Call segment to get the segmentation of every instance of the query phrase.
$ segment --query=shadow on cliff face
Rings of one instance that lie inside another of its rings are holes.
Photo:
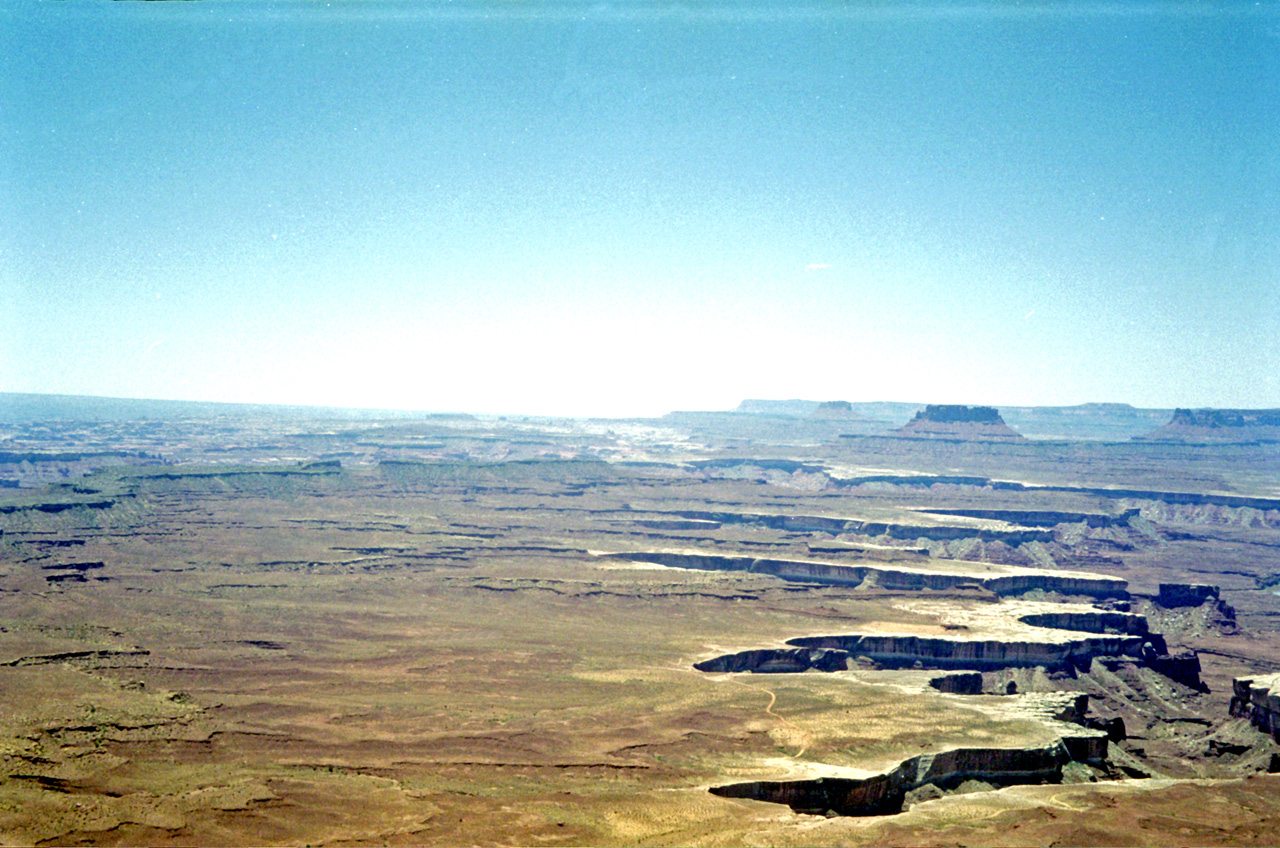
[[[711,793],[721,797],[742,798],[785,804],[798,813],[833,816],[868,816],[897,814],[913,803],[952,793],[988,789],[1011,785],[1063,783],[1065,770],[1087,780],[1110,775],[1102,770],[1108,753],[1108,737],[1099,733],[1064,738],[1050,746],[1022,749],[960,749],[910,758],[889,772],[864,779],[833,778],[793,781],[752,781],[711,788]]]
[[[844,671],[857,664],[868,667],[984,671],[1036,668],[1073,675],[1088,671],[1095,660],[1140,664],[1192,689],[1208,692],[1201,680],[1198,656],[1189,650],[1170,654],[1163,635],[1150,631],[1143,615],[1097,610],[1085,612],[1052,612],[1022,616],[1019,621],[1038,627],[1087,635],[1075,638],[1043,641],[955,638],[884,634],[851,634],[792,638],[785,648],[747,650],[694,663],[695,669],[706,672],[800,673],[812,670],[826,672]]]

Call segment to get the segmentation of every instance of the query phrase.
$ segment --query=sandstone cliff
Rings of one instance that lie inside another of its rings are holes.
[[[842,651],[853,657],[866,657],[884,667],[903,668],[919,663],[926,668],[985,670],[1037,666],[1052,670],[1087,669],[1095,657],[1116,657],[1142,662],[1145,645],[1150,651],[1149,639],[1143,636],[1100,634],[1074,639],[1015,640],[999,639],[971,639],[883,634],[850,634],[835,636],[802,637],[788,640],[788,644],[800,647]]]
[[[1108,736],[1098,731],[1082,730],[1048,746],[1022,749],[964,748],[912,757],[890,771],[863,779],[830,777],[795,781],[754,781],[711,788],[710,792],[721,797],[753,799],[785,804],[800,813],[851,816],[882,815],[900,812],[908,805],[908,792],[932,785],[940,790],[954,789],[965,781],[976,780],[999,786],[1062,782],[1064,765],[1073,761],[1101,765],[1108,753]]]
[[[985,541],[1000,541],[1013,547],[1029,542],[1049,542],[1055,538],[1052,529],[1018,526],[1005,520],[1006,527],[977,526],[971,523],[944,524],[931,522],[875,521],[826,516],[793,515],[762,513],[735,513],[719,511],[683,510],[677,513],[681,518],[725,524],[736,524],[805,533],[818,532],[834,534],[850,533],[868,536],[886,536],[892,539],[911,541],[923,538],[936,541],[976,538]],[[954,515],[961,518],[982,517],[964,515],[964,511],[929,511],[929,515]],[[1004,520],[994,515],[991,520]]]
[[[1229,709],[1231,715],[1249,719],[1251,724],[1259,730],[1272,736],[1276,741],[1280,743],[1280,673],[1253,677],[1237,678],[1233,680],[1233,695]]]
[[[1167,608],[1194,606],[1199,606],[1208,601],[1217,601],[1219,597],[1219,587],[1212,585],[1200,584],[1159,583],[1159,592],[1155,599],[1160,606]]]
[[[968,570],[979,567],[959,561],[946,561],[945,566],[936,564],[929,569],[865,563],[844,564],[813,560],[796,560],[702,553],[697,551],[663,551],[612,553],[610,558],[703,570],[743,571],[771,575],[790,580],[902,591],[913,591],[922,589],[951,590],[977,585],[998,595],[1015,595],[1038,589],[1068,595],[1080,595],[1098,598],[1128,598],[1127,582],[1123,579],[1084,572],[1054,572],[1008,567],[986,566],[982,572]]]

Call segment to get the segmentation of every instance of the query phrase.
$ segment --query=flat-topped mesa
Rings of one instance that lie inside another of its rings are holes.
[[[849,419],[859,417],[854,413],[851,403],[847,401],[828,401],[820,403],[816,409],[808,416],[813,419]]]
[[[1175,410],[1169,423],[1136,439],[1148,441],[1194,442],[1237,442],[1246,443],[1280,441],[1280,409],[1179,409]]]
[[[931,404],[915,414],[914,418],[902,427],[892,431],[892,435],[911,438],[932,438],[970,440],[1023,440],[1023,436],[1008,426],[994,407],[957,405]]]
[[[918,412],[913,420],[921,420],[939,423],[991,423],[1005,424],[996,408],[987,406],[948,405],[944,404],[929,404],[925,409]]]

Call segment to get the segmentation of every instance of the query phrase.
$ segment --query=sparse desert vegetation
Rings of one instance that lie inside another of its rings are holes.
[[[1274,844],[1280,831],[1279,748],[1239,684],[1278,671],[1280,444],[899,437],[838,431],[857,408],[810,418],[808,407],[789,415],[743,412],[624,422],[449,417],[397,419],[281,416],[264,411],[165,419],[33,420],[3,424],[0,506],[0,839],[9,844],[1049,844]]]

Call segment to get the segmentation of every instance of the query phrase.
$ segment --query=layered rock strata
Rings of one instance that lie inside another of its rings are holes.
[[[1271,735],[1275,741],[1280,742],[1280,673],[1260,676],[1233,679],[1233,695],[1229,708],[1230,714],[1236,717],[1247,718],[1253,726],[1262,732]]]
[[[973,573],[960,570],[914,569],[904,566],[835,563],[815,560],[792,560],[711,554],[686,551],[649,551],[611,554],[611,558],[692,569],[738,571],[771,575],[790,580],[828,584],[873,587],[888,590],[949,590],[976,586],[999,595],[1015,595],[1034,590],[1040,590],[1099,598],[1128,598],[1127,582],[1122,579],[1083,572],[1051,572],[1009,567],[997,572]]]
[[[873,521],[841,517],[761,513],[736,513],[720,511],[683,510],[677,513],[682,519],[717,523],[753,526],[798,533],[820,532],[834,534],[852,533],[868,536],[886,536],[893,539],[913,541],[922,538],[937,541],[976,538],[986,541],[999,541],[1014,546],[1029,542],[1051,542],[1054,538],[1053,532],[1047,529],[1017,526],[1011,522],[1002,521],[1003,527],[975,526],[956,523],[944,524]],[[930,511],[930,514],[946,515],[941,511]]]
[[[1035,667],[1074,674],[1087,671],[1096,660],[1116,669],[1125,664],[1143,665],[1188,688],[1204,691],[1199,658],[1192,650],[1169,654],[1163,635],[1150,632],[1143,616],[1106,611],[1078,612],[1027,614],[1020,622],[1059,631],[1042,639],[1022,637],[960,637],[881,633],[860,633],[799,637],[787,640],[785,648],[754,649],[707,659],[693,664],[696,669],[706,672],[799,673],[811,670],[829,672],[847,670],[860,664],[897,669],[912,667],[979,672]],[[976,694],[983,690],[983,679],[958,676],[934,687],[962,694]],[[1076,638],[1062,631],[1080,632],[1088,635]]]
[[[913,757],[888,772],[861,779],[832,777],[793,781],[752,781],[711,788],[712,794],[732,798],[747,798],[785,804],[801,814],[860,816],[894,814],[905,809],[908,793],[930,785],[942,790],[954,789],[966,781],[975,780],[997,786],[1025,784],[1061,783],[1065,764],[1074,761],[1097,765],[1104,762],[1108,752],[1108,737],[1101,732],[1084,730],[1077,735],[1065,736],[1049,746],[1022,749],[964,748]]]
[[[1244,507],[1265,510],[1280,510],[1280,498],[1275,498],[1200,492],[1175,492],[1156,490],[1027,484],[979,477],[938,475],[875,475],[834,480],[841,487],[856,487],[864,485],[881,484],[926,488],[936,485],[970,486],[1001,491],[1073,493],[1113,499],[1148,500],[1174,505]]]
[[[1100,610],[1087,612],[1073,611],[1034,613],[1022,616],[1018,619],[1023,623],[1038,627],[1101,634],[1120,634],[1140,636],[1152,642],[1159,651],[1163,652],[1166,648],[1163,636],[1149,631],[1149,625],[1145,616],[1130,613]]]
[[[1031,527],[1052,527],[1062,524],[1074,524],[1083,523],[1092,528],[1103,528],[1115,526],[1129,526],[1130,520],[1139,515],[1140,510],[1136,508],[1127,509],[1118,514],[1069,512],[1042,510],[959,509],[949,509],[929,508],[924,512],[933,515],[962,516],[972,518],[994,520]]]
[[[966,639],[885,634],[849,634],[833,636],[799,637],[786,641],[792,648],[758,649],[734,653],[695,663],[696,670],[709,672],[791,673],[812,670],[830,671],[845,670],[858,660],[869,661],[882,668],[900,668],[965,669],[985,671],[1024,667],[1040,667],[1051,670],[1086,670],[1095,658],[1117,658],[1129,662],[1149,664],[1157,659],[1147,639],[1129,636],[1101,636],[1061,641],[1017,641],[997,639]]]
[[[834,485],[844,488],[855,488],[867,485],[887,485],[926,488],[938,485],[975,487],[1000,491],[1080,494],[1118,500],[1148,500],[1174,505],[1244,507],[1265,510],[1280,510],[1280,498],[1205,492],[1175,492],[1159,490],[1033,484],[978,476],[925,474],[885,474],[844,477],[834,475],[823,465],[792,460],[756,458],[718,458],[687,463],[694,468],[720,468],[752,466],[792,473],[796,471],[827,474]]]

